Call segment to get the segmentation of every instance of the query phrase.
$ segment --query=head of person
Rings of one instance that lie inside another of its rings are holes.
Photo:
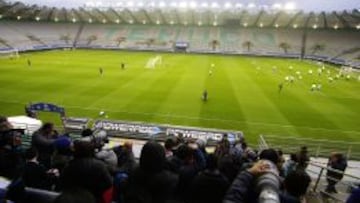
[[[291,153],[290,156],[290,160],[297,162],[295,161],[297,161],[297,157],[295,153]]]
[[[84,141],[79,141],[79,140],[74,142],[74,153],[73,153],[75,158],[87,158],[94,157],[95,153],[95,148],[93,143],[92,142]]]
[[[162,145],[154,141],[148,141],[143,147],[141,151],[140,158],[140,169],[147,173],[157,173],[162,171],[164,167],[166,159],[165,156],[165,151]]]
[[[170,137],[166,139],[164,144],[165,150],[170,151],[177,145],[175,138],[171,137]]]
[[[29,148],[25,151],[25,159],[28,161],[36,160],[36,159],[38,156],[38,152],[35,148],[31,147]]]
[[[300,153],[303,154],[307,154],[308,152],[307,146],[302,146],[300,150]]]
[[[176,156],[184,162],[184,163],[189,164],[193,163],[194,157],[194,150],[187,144],[183,144],[179,146],[177,151]]]
[[[49,122],[45,122],[47,123],[44,123],[40,130],[42,131],[44,135],[51,135],[54,131],[54,124]]]
[[[133,143],[129,141],[126,141],[123,146],[125,147],[123,148],[127,151],[132,152]]]
[[[5,132],[11,129],[12,129],[12,125],[11,124],[8,120],[7,117],[1,116],[0,117],[0,133],[3,132]]]
[[[298,198],[306,194],[308,186],[310,185],[311,179],[309,175],[303,170],[297,170],[292,172],[287,175],[284,181],[284,186],[287,193],[293,196]]]
[[[279,156],[278,152],[276,150],[269,148],[271,149],[266,149],[261,151],[259,155],[259,159],[263,160],[267,160],[272,162],[273,164],[277,165],[280,159]]]

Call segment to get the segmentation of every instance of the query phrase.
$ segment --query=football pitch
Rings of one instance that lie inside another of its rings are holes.
[[[264,58],[257,57],[163,53],[90,50],[58,51],[23,53],[16,59],[0,58],[0,115],[24,115],[24,106],[30,102],[49,102],[65,107],[67,116],[80,117],[99,118],[99,112],[104,111],[107,119],[136,121],[224,129],[242,130],[249,142],[255,143],[259,134],[267,134],[339,140],[350,142],[360,141],[360,73],[352,72],[339,76],[340,68],[325,64],[324,68],[315,62],[292,59]],[[201,98],[204,90],[208,91],[208,101],[204,102]],[[155,58],[161,58],[156,63],[151,64]],[[121,63],[125,63],[125,69],[121,69]],[[28,65],[28,58],[31,62],[31,66]],[[313,92],[310,88],[315,86]],[[102,68],[103,74],[99,74]]]

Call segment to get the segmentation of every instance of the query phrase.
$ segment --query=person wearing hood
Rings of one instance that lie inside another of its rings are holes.
[[[173,199],[178,180],[178,178],[176,175],[165,169],[165,165],[166,159],[164,149],[159,143],[152,141],[146,143],[143,147],[141,151],[139,166],[135,169],[133,173],[129,174],[128,184],[125,189],[124,196],[125,202],[130,203],[140,203],[144,202],[149,203],[164,203],[169,201]]]

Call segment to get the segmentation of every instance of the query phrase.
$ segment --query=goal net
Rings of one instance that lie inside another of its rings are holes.
[[[145,67],[148,68],[152,69],[158,67],[156,66],[160,66],[162,63],[162,57],[160,56],[155,56],[157,57],[153,57],[148,60]]]
[[[0,50],[0,58],[19,58],[19,53],[17,49],[13,49],[9,50]]]

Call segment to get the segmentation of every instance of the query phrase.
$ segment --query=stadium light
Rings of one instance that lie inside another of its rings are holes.
[[[177,3],[175,2],[173,2],[169,5],[172,7],[177,7]]]
[[[197,8],[197,3],[193,1],[191,2],[190,3],[190,8],[194,9]]]
[[[293,24],[293,28],[295,29],[299,26],[297,24]]]
[[[35,21],[40,21],[40,17],[38,16],[37,15],[35,19],[37,20]]]
[[[72,22],[75,23],[76,21],[75,17],[74,19],[73,17]]]
[[[201,5],[201,7],[205,8],[209,8],[207,7],[209,6],[207,2],[203,2]]]
[[[103,23],[105,24],[107,22],[106,19],[103,19],[102,22]]]
[[[145,25],[146,24],[146,20],[144,20],[141,22]]]
[[[166,6],[165,2],[161,1],[160,3],[159,1],[159,6],[160,8],[164,8]]]
[[[213,22],[213,26],[217,26],[217,22],[215,22],[217,21]]]
[[[200,20],[198,23],[198,26],[201,26],[202,24],[202,22]]]
[[[142,2],[138,2],[136,5],[136,6],[141,7],[145,6],[144,5],[144,3]]]
[[[188,23],[186,20],[184,23],[185,27]]]
[[[272,5],[272,8],[275,9],[281,9],[282,8],[282,4],[278,3],[276,3]]]
[[[335,25],[334,26],[335,31],[337,28],[338,30],[338,25],[337,24]]]
[[[157,20],[156,23],[158,26],[160,24],[160,20]]]
[[[317,27],[317,24],[315,24],[311,27],[313,27],[313,29],[317,29],[318,25]]]
[[[92,23],[92,19],[90,17],[88,20],[89,23]]]
[[[253,8],[257,6],[253,3],[249,3],[248,6],[248,8]]]
[[[259,26],[262,28],[263,27],[263,23],[260,22]]]
[[[360,27],[360,25],[359,23],[356,27],[356,29],[358,29],[359,31]]]
[[[173,19],[172,21],[171,19],[170,24],[173,25],[174,23]]]
[[[218,8],[219,7],[218,3],[214,2],[211,4],[212,9],[213,8]]]
[[[116,22],[118,25],[120,23],[120,19],[116,19],[115,23]]]
[[[284,5],[284,9],[287,10],[295,10],[296,8],[296,4],[293,2],[288,2]]]
[[[226,9],[227,7],[227,9],[232,7],[232,4],[230,2],[226,2],[224,6]]]
[[[54,19],[55,22],[58,22],[59,20],[56,16]]]
[[[17,20],[21,20],[21,16],[17,16]]]
[[[235,6],[237,8],[242,8],[244,6],[240,3],[236,3]]]
[[[134,2],[133,1],[129,1],[128,3],[127,1],[127,7],[133,7],[134,6]]]
[[[188,4],[187,6],[187,2],[183,1],[179,3],[179,7],[182,8],[187,8]]]
[[[129,24],[133,24],[133,20],[129,20],[129,22],[128,20]]]
[[[278,28],[279,26],[279,24],[275,24],[275,27]]]
[[[243,22],[243,26],[246,27],[248,26],[248,23],[245,22],[244,24]]]

